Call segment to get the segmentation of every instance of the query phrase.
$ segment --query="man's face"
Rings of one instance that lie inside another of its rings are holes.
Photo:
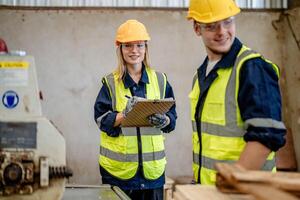
[[[214,23],[210,23],[206,24],[197,22],[194,23],[194,29],[197,35],[202,36],[202,38],[203,42],[206,47],[207,51],[208,54],[212,54],[221,55],[228,52],[230,49],[235,37],[235,26],[234,19],[235,18],[231,17]]]

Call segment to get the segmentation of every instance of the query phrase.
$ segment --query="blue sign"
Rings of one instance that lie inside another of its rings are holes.
[[[10,109],[14,108],[18,105],[19,101],[19,97],[17,93],[11,90],[9,91],[8,91],[3,94],[2,101],[3,105],[7,108]]]

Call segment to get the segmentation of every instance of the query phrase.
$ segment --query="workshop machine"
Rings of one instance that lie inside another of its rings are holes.
[[[49,120],[42,116],[40,100],[40,93],[38,87],[34,58],[31,56],[23,56],[4,54],[0,56],[0,199],[9,200],[36,200],[40,199],[47,200],[53,200],[62,199],[63,194],[65,187],[65,178],[71,176],[72,172],[66,166],[66,148],[65,141],[62,135]]]

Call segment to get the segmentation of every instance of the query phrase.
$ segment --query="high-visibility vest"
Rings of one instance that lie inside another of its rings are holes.
[[[193,131],[193,168],[195,181],[202,184],[215,184],[216,178],[216,171],[214,167],[216,162],[221,162],[232,163],[238,160],[244,148],[246,143],[243,138],[247,128],[250,125],[266,127],[284,128],[284,123],[270,119],[262,118],[255,118],[244,121],[242,120],[238,104],[239,77],[241,68],[244,62],[250,59],[259,57],[271,64],[275,72],[279,77],[279,70],[277,66],[264,58],[259,54],[251,50],[245,46],[243,46],[238,54],[237,58],[233,67],[227,68],[221,68],[217,70],[218,76],[208,90],[201,112],[201,119],[198,123],[198,128],[195,120],[196,108],[199,98],[200,91],[198,79],[198,74],[196,73],[193,80],[193,88],[189,95],[191,108],[191,115]],[[262,169],[263,170],[276,170],[275,165],[275,153],[271,152],[266,161]]]
[[[119,136],[117,137],[110,137],[103,130],[100,134],[100,147],[99,164],[108,172],[113,176],[123,180],[127,180],[133,177],[137,171],[139,163],[139,149],[137,131],[137,127],[123,127]],[[141,152],[142,156],[143,172],[146,179],[154,180],[160,177],[164,173],[165,169],[166,161],[164,143],[164,137],[160,129],[152,127],[140,127],[141,143]],[[128,99],[124,96],[132,96],[129,88],[126,89],[122,81],[118,81],[118,74],[115,72],[104,77],[104,80],[109,89],[112,102],[113,111],[122,112],[126,106]],[[149,84],[146,84],[146,89],[147,99],[163,99],[165,96],[166,85],[167,79],[163,73],[156,72],[147,67],[145,68],[149,79]]]

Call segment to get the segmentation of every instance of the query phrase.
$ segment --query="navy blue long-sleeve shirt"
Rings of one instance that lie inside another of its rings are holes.
[[[260,58],[255,58],[246,61],[243,65],[240,71],[240,81],[238,95],[238,103],[242,120],[244,121],[255,118],[265,118],[278,121],[282,121],[281,116],[281,98],[277,73],[273,70],[272,65]],[[206,78],[206,69],[208,58],[206,57],[205,61],[198,69],[198,75],[201,92],[199,99],[199,101],[204,101],[206,93],[205,93],[217,77],[217,70],[220,68],[232,67],[241,48],[242,48],[242,44],[236,37],[229,52],[223,56],[221,60],[217,63]],[[247,129],[247,131],[244,136],[244,141],[257,141],[264,145],[272,151],[276,151],[285,144],[285,137],[286,130],[282,128],[277,128],[255,127],[250,125]],[[200,105],[197,109],[196,113],[199,113]]]
[[[119,126],[113,128],[117,112],[113,112],[111,99],[108,87],[104,82],[102,87],[97,97],[94,107],[94,118],[100,129],[105,132],[110,136],[115,137],[119,136],[121,129]],[[131,180],[124,181],[112,176],[104,169],[100,165],[100,170],[102,178],[103,183],[107,183],[112,185],[116,185],[125,190],[150,189],[162,187],[165,183],[165,179],[164,174],[156,180],[149,180],[145,179],[141,168],[140,166],[137,173]],[[142,72],[140,81],[136,84],[132,79],[129,74],[125,74],[123,82],[125,87],[130,89],[132,96],[136,96],[146,98],[146,84],[149,84],[148,76],[145,70],[145,68],[143,65]],[[176,123],[177,115],[174,104],[169,111],[165,114],[170,118],[170,124],[161,130],[166,133],[168,133],[174,130]],[[174,98],[173,90],[171,86],[167,80],[165,94],[165,98]],[[97,119],[101,118],[101,121],[97,120]]]

